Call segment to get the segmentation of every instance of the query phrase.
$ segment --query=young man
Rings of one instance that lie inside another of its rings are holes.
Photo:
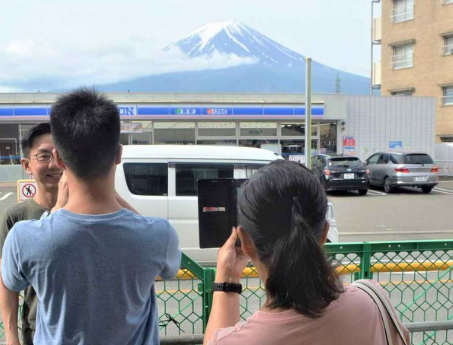
[[[120,119],[118,110],[114,103],[92,90],[80,89],[59,98],[51,112],[51,127],[56,148],[54,155],[57,164],[66,171],[69,199],[65,207],[38,221],[21,222],[12,229],[5,243],[2,266],[2,275],[5,286],[12,291],[18,291],[30,285],[35,289],[39,300],[36,331],[34,341],[35,345],[70,344],[115,344],[126,345],[159,344],[158,314],[154,285],[155,278],[171,279],[178,272],[181,257],[176,231],[166,220],[140,216],[122,207],[116,196],[114,185],[116,165],[121,162]]]
[[[55,206],[58,190],[58,184],[63,170],[56,165],[52,153],[54,147],[49,123],[41,123],[31,128],[21,142],[23,157],[20,162],[27,173],[34,176],[37,186],[37,191],[34,197],[7,209],[0,217],[0,259],[7,234],[16,223],[23,220],[40,219],[41,215]],[[8,291],[0,278],[0,308],[3,319],[6,339],[8,344],[19,345],[17,321],[18,317],[18,292]],[[31,345],[36,324],[37,297],[32,287],[28,287],[24,292],[24,302],[22,312],[22,337],[24,345]]]

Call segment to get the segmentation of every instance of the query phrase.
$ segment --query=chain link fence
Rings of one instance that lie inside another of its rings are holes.
[[[418,322],[440,322],[453,320],[453,241],[421,241],[325,244],[325,252],[346,285],[358,279],[373,279],[379,282],[389,296],[403,323],[408,324]],[[183,254],[181,269],[174,280],[165,282],[160,280],[156,281],[155,288],[158,305],[161,336],[166,337],[199,335],[204,332],[212,303],[212,283],[215,277],[215,268],[202,267]],[[241,296],[241,318],[245,320],[263,305],[265,298],[264,286],[254,267],[248,267],[244,270],[242,282],[244,290]],[[453,344],[453,330],[432,330],[434,331],[412,332],[412,344]],[[4,334],[0,334],[0,342],[4,340]],[[3,324],[0,324],[0,332],[3,333]]]

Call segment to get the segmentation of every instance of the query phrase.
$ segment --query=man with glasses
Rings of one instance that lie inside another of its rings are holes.
[[[58,186],[63,170],[56,165],[52,154],[54,147],[49,123],[40,123],[30,129],[21,142],[23,154],[21,161],[23,169],[36,180],[37,188],[35,196],[21,203],[8,208],[0,217],[0,265],[3,252],[3,247],[8,233],[17,222],[24,220],[40,219],[43,213],[52,209],[57,202]],[[0,276],[0,309],[3,321],[7,344],[14,345],[19,345],[18,328],[18,293],[6,289]],[[33,344],[33,338],[36,326],[37,296],[31,285],[24,292],[24,302],[21,315],[23,344],[28,345]]]

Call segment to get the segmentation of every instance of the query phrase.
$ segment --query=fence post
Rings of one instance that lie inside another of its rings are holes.
[[[371,265],[371,244],[369,243],[364,243],[363,246],[363,251],[361,254],[360,271],[359,273],[355,275],[355,279],[370,279],[372,278]]]
[[[203,325],[203,333],[205,332],[211,310],[213,298],[212,289],[212,285],[214,281],[215,277],[215,268],[203,268],[203,290],[202,294],[203,298],[202,297],[203,307],[202,315]]]

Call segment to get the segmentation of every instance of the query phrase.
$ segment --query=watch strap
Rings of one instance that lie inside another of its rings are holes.
[[[242,285],[240,284],[224,282],[222,283],[217,282],[213,282],[212,290],[213,292],[217,291],[226,292],[234,292],[240,294],[242,293]]]

